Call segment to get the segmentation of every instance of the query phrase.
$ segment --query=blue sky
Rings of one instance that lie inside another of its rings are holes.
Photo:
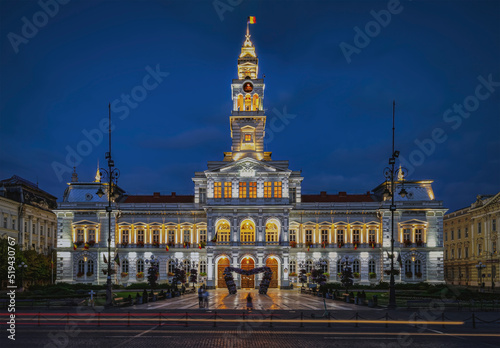
[[[193,172],[205,169],[208,160],[221,160],[223,151],[230,151],[229,117],[231,108],[230,83],[236,77],[236,64],[249,15],[255,16],[258,22],[250,28],[260,61],[260,74],[266,75],[265,105],[269,123],[285,111],[290,115],[286,125],[274,129],[265,149],[273,152],[273,159],[289,160],[291,169],[304,171],[303,192],[314,193],[321,191],[361,193],[371,190],[384,180],[383,171],[391,150],[392,100],[396,100],[396,146],[410,171],[410,179],[433,179],[436,197],[451,211],[471,204],[477,194],[497,193],[500,189],[500,5],[499,1],[402,1],[398,6],[392,1],[209,1],[41,1],[1,1],[0,23],[1,37],[0,76],[0,178],[15,174],[39,183],[40,187],[60,198],[71,176],[66,170],[74,159],[67,154],[80,148],[77,170],[81,182],[94,178],[98,159],[103,164],[108,142],[97,137],[100,121],[107,118],[107,103],[114,103],[113,157],[121,173],[119,184],[130,194],[170,193],[193,194]],[[135,91],[141,100],[129,107],[125,118],[123,96]],[[151,69],[163,72],[147,82],[150,89],[142,96],[139,91]],[[86,148],[84,130],[95,135],[94,144]],[[365,42],[355,39],[358,32],[371,34]],[[357,52],[346,56],[341,49],[349,45]],[[372,23],[378,15],[384,25]]]

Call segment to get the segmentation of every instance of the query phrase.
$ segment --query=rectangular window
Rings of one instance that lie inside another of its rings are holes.
[[[230,182],[224,182],[224,197],[227,198],[232,198],[232,183]]]
[[[217,198],[222,198],[222,195],[221,182],[215,182],[214,185],[214,198],[219,199]]]
[[[129,241],[129,230],[122,230],[122,237],[121,242],[124,243],[128,243]]]
[[[296,203],[296,188],[291,188],[290,187],[289,192],[290,203]]]
[[[200,261],[200,274],[203,273],[207,273],[207,265],[206,261]]]
[[[344,230],[337,230],[337,243],[344,243]]]
[[[282,182],[274,182],[274,197],[277,198],[282,198]]]
[[[40,226],[40,235],[43,236],[44,236],[44,226]]]
[[[465,238],[468,238],[469,234],[468,236],[468,227],[465,227]]]
[[[175,230],[168,230],[168,243],[173,244],[175,243]]]
[[[465,254],[465,258],[468,258],[469,256],[469,252],[467,251],[469,251],[468,247],[466,247],[464,248]]]
[[[249,182],[249,198],[256,198],[257,196],[257,183],[255,182]]]
[[[244,141],[247,142],[251,142],[252,140],[252,135],[247,133],[247,134],[244,135]]]
[[[462,255],[460,254],[462,254],[461,251],[462,251],[461,248],[458,248],[457,251],[457,257],[460,259]]]
[[[453,260],[454,256],[454,250],[452,247],[451,252],[451,257]]]
[[[7,230],[8,226],[7,228],[8,224],[8,219],[5,215],[4,218],[4,223],[3,221],[4,228],[6,228]]]
[[[289,272],[290,274],[295,273],[296,273],[296,261],[290,261],[289,266]]]
[[[321,230],[321,242],[324,243],[328,243],[328,232],[330,231],[326,230]]]
[[[312,242],[312,230],[306,230],[306,242]]]
[[[460,227],[457,231],[457,239],[461,239],[461,230]]]
[[[492,231],[496,231],[496,219],[493,219],[492,222]]]
[[[153,233],[153,242],[158,243],[160,242],[160,231],[158,230],[154,230]]]
[[[271,198],[272,196],[272,182],[264,182],[264,198]]]
[[[352,243],[360,243],[360,230],[356,229],[357,230],[353,230],[353,236],[352,234],[353,239]]]
[[[206,230],[200,230],[200,242],[205,242],[206,244],[207,240],[207,235]]]
[[[375,243],[376,241],[376,231],[374,230],[369,230],[369,243]]]
[[[90,241],[94,241],[95,243],[96,239],[95,229],[89,229],[88,232],[88,240]]]
[[[449,240],[448,239],[448,232],[445,232],[444,235],[445,241]]]
[[[138,230],[137,233],[137,242],[141,242],[144,243],[145,241],[145,231],[143,230]]]
[[[289,234],[289,238],[290,242],[296,242],[296,230],[290,230]]]
[[[482,244],[480,243],[476,246],[478,246],[478,257],[482,252]]]
[[[190,242],[190,230],[184,230],[183,233],[183,237],[184,237],[183,241],[186,242]]]
[[[454,230],[451,230],[451,239],[453,242],[454,238]]]
[[[403,242],[407,242],[407,241],[411,242],[411,229],[407,228],[403,229]]]
[[[84,230],[82,229],[77,229],[77,237],[76,241],[81,242],[85,241],[84,240]]]
[[[478,232],[479,235],[481,232],[481,222],[478,222],[477,226]]]
[[[494,241],[492,243],[492,252],[495,253],[497,252],[497,243],[498,242]]]
[[[206,203],[206,188],[199,188],[199,199],[200,203]]]
[[[28,230],[28,223],[26,222],[24,222],[24,232],[26,233]]]
[[[245,182],[240,182],[239,185],[239,198],[247,198],[247,183]]]
[[[15,230],[16,228],[16,219],[12,219],[12,229]]]

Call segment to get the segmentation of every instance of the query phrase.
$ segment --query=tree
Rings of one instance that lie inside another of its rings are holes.
[[[148,269],[148,277],[147,277],[149,285],[153,289],[155,288],[157,284],[158,274],[159,273],[158,264],[157,262],[152,262],[151,261],[150,266]]]
[[[195,285],[196,282],[197,284],[197,271],[196,269],[192,269],[190,272],[190,282],[194,283],[193,284],[193,288]]]
[[[307,273],[305,269],[301,269],[299,273],[299,280],[302,284],[302,287],[305,285],[303,284],[307,282]]]

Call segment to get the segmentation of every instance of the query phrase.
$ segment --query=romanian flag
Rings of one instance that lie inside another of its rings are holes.
[[[253,16],[249,16],[248,19],[248,23],[251,24],[255,24],[256,22],[256,18]]]
[[[104,263],[107,263],[107,259],[105,255],[103,254]]]
[[[86,250],[90,249],[89,248],[89,244],[87,243],[85,243],[84,248]]]
[[[183,247],[186,248],[186,242],[184,242]]]
[[[54,263],[52,259],[51,264],[51,269],[55,268],[54,267]]]
[[[169,251],[169,247],[170,246],[166,245],[166,251]]]
[[[119,266],[120,264],[119,254],[117,253],[114,259],[115,263],[116,262]]]
[[[309,252],[310,251],[310,247],[308,245],[307,251]]]
[[[76,250],[77,249],[77,245],[74,243],[73,244],[73,249]]]
[[[202,249],[202,246],[200,242],[199,245],[199,249]]]
[[[212,238],[211,242],[215,243],[217,240],[217,232],[216,232],[214,237]]]

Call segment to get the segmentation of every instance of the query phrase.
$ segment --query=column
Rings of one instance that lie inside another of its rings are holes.
[[[48,235],[48,227],[49,225],[45,219],[44,224],[44,229],[45,233],[44,242],[44,253],[47,252],[48,240],[49,236]]]
[[[283,255],[283,272],[286,267],[289,270],[285,273],[283,273],[284,275],[283,277],[282,286],[289,286],[289,275],[290,271],[289,262],[289,256],[287,255]]]
[[[240,242],[240,235],[239,230],[238,221],[236,213],[235,214],[233,217],[233,220],[231,224],[231,228],[230,230],[232,234],[232,240],[235,242]]]
[[[213,256],[210,251],[210,254],[207,254],[207,286],[212,288],[215,287],[214,276],[214,272],[215,268]]]
[[[40,219],[37,219],[36,222],[36,234],[37,240],[35,249],[36,249],[38,253],[40,250]]]
[[[29,227],[28,225],[29,241],[28,250],[32,248],[33,240],[32,236],[33,232],[33,218],[30,216],[28,220]]]

